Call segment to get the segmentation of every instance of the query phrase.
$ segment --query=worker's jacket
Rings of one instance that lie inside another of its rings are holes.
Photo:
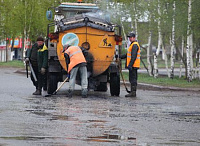
[[[32,66],[36,66],[37,67],[38,66],[37,57],[38,51],[38,47],[37,43],[36,43],[32,45],[31,49],[27,49],[27,53],[26,51],[27,55],[26,58],[29,58],[30,62],[31,62]]]
[[[47,69],[48,65],[48,50],[45,44],[44,43],[43,47],[38,49],[37,55],[38,69],[41,70],[39,69],[43,68]]]
[[[133,45],[135,45],[135,43],[138,47],[137,56],[133,64],[133,67],[140,68],[140,47],[138,42],[133,42],[129,47],[127,53],[127,58],[126,62],[127,64],[126,65],[128,66],[131,60],[131,51],[132,53]]]
[[[86,63],[86,61],[81,49],[77,46],[71,46],[63,53],[67,53],[69,55],[70,61],[68,68],[68,73],[70,72],[72,68],[81,63]]]

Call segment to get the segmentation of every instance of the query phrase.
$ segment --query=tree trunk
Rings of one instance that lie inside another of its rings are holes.
[[[196,52],[195,57],[195,65],[194,78],[196,79],[198,75],[198,56],[199,56],[198,52]]]
[[[21,52],[21,56],[22,62],[24,59],[24,53],[25,43],[24,45],[25,41],[24,40],[25,38],[23,34],[21,40],[22,38],[22,45]]]
[[[184,48],[184,37],[182,35],[182,41],[181,52],[181,56],[183,56]],[[183,77],[182,76],[182,70],[183,64],[183,60],[181,58],[180,69],[179,78]]]
[[[134,14],[135,18],[134,16],[135,28],[135,36],[137,40],[138,38],[138,32],[137,28],[138,30],[137,23],[137,13],[136,4],[136,0],[135,0],[134,5],[134,11],[135,13]]]
[[[154,59],[154,78],[157,78],[158,76],[158,72],[157,61],[157,57],[156,53],[153,53]]]
[[[188,82],[191,82],[192,80],[192,53],[191,53],[193,48],[192,45],[192,39],[191,24],[191,18],[192,4],[191,6],[192,0],[189,0],[188,13],[188,23],[187,38],[187,46],[186,50],[187,60],[187,78]]]
[[[165,47],[164,44],[162,48],[163,50],[163,54],[165,62],[165,65],[168,77],[170,77],[170,75],[168,65],[168,60]],[[162,42],[162,44],[163,44],[163,43]]]
[[[125,41],[126,43],[127,41],[127,39],[126,34],[124,28],[124,26],[121,19],[120,20],[120,21],[123,33]]]
[[[157,58],[160,52],[162,39],[161,30],[161,28],[160,23],[161,25],[160,18],[161,20],[160,16],[161,18],[160,5],[160,1],[158,0],[158,16],[159,14],[158,19],[158,46],[156,50],[156,53],[154,53],[154,77],[157,78],[158,76],[158,71]]]
[[[7,39],[7,35],[5,40],[6,42],[6,58],[5,60],[7,63],[8,59],[8,48],[9,48],[8,44],[9,44]]]
[[[149,30],[148,46],[147,49],[147,56],[148,70],[148,74],[151,76],[153,76],[153,72],[151,62],[151,54],[152,50],[151,52],[152,48],[152,32]]]
[[[171,48],[171,67],[170,78],[172,78],[173,80],[174,76],[174,67],[175,53],[175,15],[176,5],[174,0],[173,7],[173,14],[172,29],[172,33]]]
[[[199,63],[198,61],[199,67],[199,73],[198,76],[200,81],[200,51],[199,53]]]

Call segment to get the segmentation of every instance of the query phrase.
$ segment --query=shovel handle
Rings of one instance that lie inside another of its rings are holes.
[[[56,94],[58,91],[64,84],[68,79],[68,77],[67,77],[56,90],[53,94]]]

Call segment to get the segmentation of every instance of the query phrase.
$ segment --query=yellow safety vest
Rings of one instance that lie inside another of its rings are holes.
[[[69,55],[70,61],[68,68],[68,73],[70,72],[72,68],[76,66],[78,64],[86,62],[86,61],[81,49],[77,46],[71,46],[64,52],[67,53]]]
[[[135,61],[133,65],[133,67],[141,68],[140,67],[140,47],[138,42],[133,42],[129,47],[127,53],[127,62],[126,60],[127,64],[127,67],[129,65],[131,58],[131,54],[133,46],[135,43],[138,47],[137,56]]]

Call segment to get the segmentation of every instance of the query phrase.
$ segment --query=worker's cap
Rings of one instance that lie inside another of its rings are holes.
[[[67,44],[63,45],[63,52],[68,49],[71,45]]]
[[[40,36],[37,38],[37,41],[44,41],[44,38]]]
[[[135,37],[135,34],[134,33],[130,33],[126,36],[129,37]]]

